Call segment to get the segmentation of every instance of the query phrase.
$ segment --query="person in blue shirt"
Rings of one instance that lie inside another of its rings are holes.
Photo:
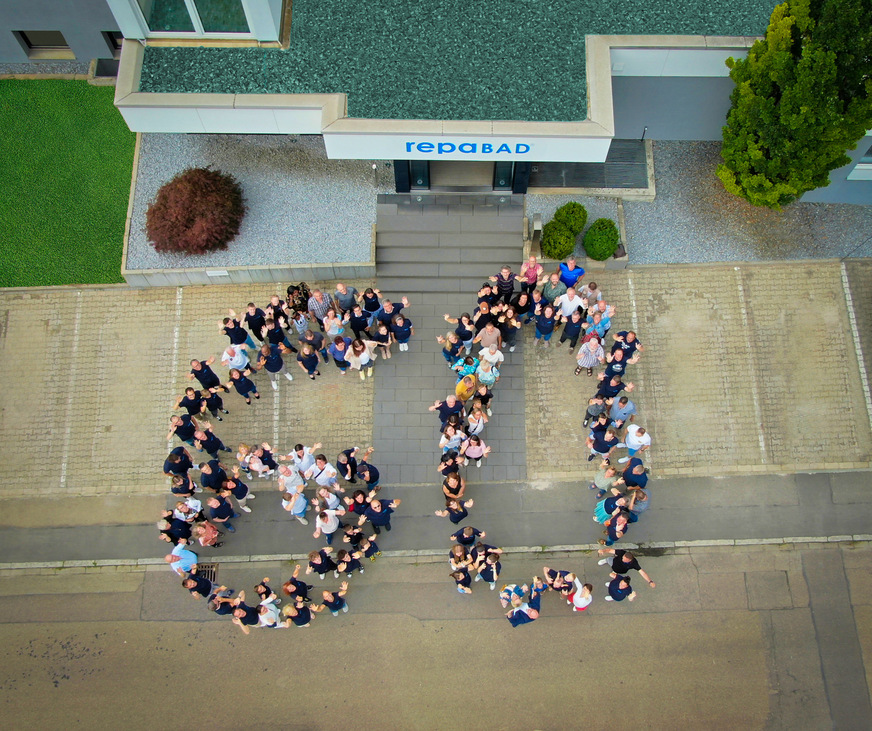
[[[414,335],[414,329],[411,321],[398,314],[393,319],[391,323],[390,328],[393,337],[398,344],[401,351],[408,351],[408,342],[411,336]]]
[[[583,327],[587,333],[595,332],[604,343],[605,334],[611,329],[611,322],[609,317],[597,312],[592,315],[588,315]]]
[[[446,499],[446,506],[444,510],[438,510],[434,513],[440,517],[448,517],[453,524],[458,524],[464,520],[469,514],[467,508],[475,505],[473,500],[449,499]]]
[[[535,337],[537,341],[541,341],[545,347],[548,347],[548,342],[551,338],[556,324],[555,308],[551,305],[547,304],[543,307],[538,305],[535,311],[536,315],[535,322]]]
[[[523,624],[531,623],[540,617],[541,592],[533,590],[531,590],[529,600],[525,602],[522,597],[515,595],[511,596],[511,607],[506,614],[506,618],[513,627],[517,627]]]
[[[351,337],[344,337],[338,334],[327,349],[328,354],[332,356],[335,364],[343,375],[346,373],[349,364],[346,358],[348,351],[352,341]]]
[[[559,265],[559,272],[560,280],[567,288],[572,287],[576,287],[584,275],[586,271],[577,265],[577,261],[574,255],[570,255],[567,260]]]
[[[197,554],[187,549],[186,544],[180,543],[173,548],[172,553],[165,555],[165,560],[175,572],[181,576],[185,577],[189,574],[196,573],[198,558]]]
[[[323,604],[331,613],[334,616],[338,616],[339,612],[348,613],[348,607],[347,602],[344,598],[348,590],[348,581],[343,581],[340,585],[339,591],[334,592],[322,591]]]
[[[631,458],[627,464],[623,472],[623,477],[625,484],[628,488],[646,488],[648,480],[648,475],[645,470],[642,460],[638,458]]]
[[[608,589],[609,596],[604,597],[606,601],[623,601],[624,599],[635,600],[636,594],[630,585],[630,580],[628,576],[620,575],[605,584]]]
[[[472,548],[480,538],[486,537],[486,533],[471,526],[467,526],[462,529],[457,531],[450,536],[451,541],[455,541],[460,545],[466,547],[468,550]]]
[[[181,441],[194,447],[194,435],[199,426],[196,420],[187,413],[182,415],[173,415],[170,419],[170,429],[166,438],[169,442],[173,435],[177,436]]]
[[[164,463],[163,470],[164,474],[169,477],[177,475],[186,476],[189,470],[193,468],[193,463],[190,453],[183,447],[180,446],[173,449],[168,456]]]

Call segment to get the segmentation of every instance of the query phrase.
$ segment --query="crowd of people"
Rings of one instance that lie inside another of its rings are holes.
[[[265,369],[272,389],[278,390],[281,377],[294,381],[285,361],[295,353],[298,366],[314,381],[331,358],[341,375],[355,369],[365,381],[378,357],[391,358],[394,343],[403,352],[414,333],[413,322],[402,312],[411,305],[405,296],[397,303],[381,297],[378,288],[360,292],[339,282],[331,296],[302,284],[288,288],[287,302],[275,294],[263,309],[250,302],[241,320],[231,308],[219,327],[230,341],[219,362],[229,371],[226,381],[213,371],[214,357],[192,361],[188,378],[199,382],[200,390],[190,387],[177,400],[166,439],[180,439],[163,464],[176,505],[163,512],[158,527],[161,539],[175,546],[165,558],[192,596],[205,598],[209,610],[229,616],[247,634],[251,627],[309,626],[314,616],[328,608],[334,616],[347,610],[348,580],[314,602],[304,577],[316,574],[322,579],[365,572],[364,561],[382,555],[376,541],[382,530],[391,531],[391,517],[402,501],[381,497],[380,472],[370,461],[374,448],[349,447],[337,455],[335,466],[319,450],[322,444],[297,444],[285,455],[266,442],[239,445],[231,467],[221,461],[221,452],[234,452],[218,438],[205,414],[220,422],[229,414],[222,397],[233,388],[249,405],[260,396],[254,377]],[[577,364],[575,375],[597,376],[596,392],[588,399],[583,421],[590,461],[599,460],[590,488],[597,491],[593,520],[604,527],[599,564],[611,567],[606,601],[635,600],[628,572],[635,569],[652,587],[656,586],[630,552],[611,548],[648,507],[648,469],[642,461],[652,442],[647,430],[636,423],[636,407],[628,396],[636,387],[625,379],[628,367],[638,362],[644,348],[633,330],[610,335],[614,311],[595,282],[581,283],[585,272],[572,257],[548,274],[533,256],[515,273],[506,265],[479,288],[473,311],[443,318],[455,327],[437,340],[454,380],[454,390],[428,408],[439,416],[438,464],[444,505],[434,512],[454,525],[449,554],[450,576],[460,594],[471,594],[474,583],[484,581],[495,592],[502,574],[503,550],[485,542],[486,532],[467,523],[475,500],[467,494],[467,470],[480,467],[492,452],[485,439],[500,372],[524,327],[533,323],[534,348],[548,348],[558,330],[557,348],[566,343]],[[307,514],[314,507],[314,535],[327,545],[311,553],[304,573],[300,564],[281,588],[285,604],[265,578],[256,586],[257,604],[197,573],[196,545],[220,548],[226,532],[235,532],[236,511],[252,512],[248,503],[256,498],[248,484],[257,478],[277,482],[282,508],[303,525],[311,524]],[[593,587],[568,571],[545,568],[527,584],[502,584],[498,597],[513,627],[538,619],[543,593],[558,592],[574,612],[584,611],[593,599]],[[210,456],[195,464],[189,447]],[[189,474],[199,470],[199,486]],[[333,549],[337,537],[344,548]],[[615,460],[617,450],[627,454]]]
[[[393,344],[404,352],[414,331],[412,322],[401,313],[410,303],[405,297],[395,304],[370,287],[362,293],[339,282],[331,296],[302,284],[288,288],[287,301],[274,294],[263,309],[250,302],[241,320],[232,308],[218,327],[230,341],[219,362],[229,371],[225,381],[214,370],[215,357],[191,360],[188,378],[199,382],[199,390],[189,386],[176,402],[167,435],[170,451],[162,467],[175,505],[163,511],[157,525],[160,539],[173,545],[165,560],[194,598],[205,599],[208,610],[227,616],[247,634],[252,627],[308,627],[315,616],[327,609],[335,616],[349,610],[346,598],[353,573],[364,574],[364,560],[375,561],[381,553],[375,537],[391,529],[391,516],[402,501],[381,496],[380,471],[370,460],[374,448],[349,447],[338,454],[334,466],[320,450],[322,444],[297,444],[285,455],[267,442],[239,443],[233,464],[221,462],[221,452],[234,453],[215,433],[205,414],[220,422],[229,415],[222,396],[234,388],[248,405],[261,397],[255,382],[257,372],[266,371],[272,388],[277,391],[281,377],[294,381],[285,361],[294,352],[298,366],[313,380],[320,375],[319,365],[331,360],[342,375],[355,369],[363,380],[370,376],[377,357],[391,358]],[[225,535],[236,531],[233,521],[252,510],[248,503],[256,498],[249,484],[262,479],[279,492],[281,507],[302,525],[311,525],[307,514],[314,509],[314,537],[327,545],[310,553],[305,572],[299,564],[277,594],[266,577],[254,587],[255,602],[199,573],[198,545],[221,549]],[[321,579],[347,577],[337,588],[313,598],[305,577],[315,574]],[[191,449],[209,456],[195,464]],[[333,549],[337,537],[343,548]],[[199,471],[199,482],[190,474]],[[182,444],[172,446],[174,437]]]
[[[468,519],[474,500],[468,496],[461,466],[475,464],[478,468],[491,450],[482,437],[492,414],[493,387],[497,384],[506,355],[515,351],[518,335],[527,324],[534,323],[534,348],[549,348],[552,337],[559,331],[558,349],[565,343],[577,362],[576,377],[586,370],[589,378],[600,365],[597,392],[589,401],[583,424],[586,429],[593,421],[586,442],[591,459],[601,458],[600,470],[591,486],[598,490],[594,519],[605,525],[607,538],[601,539],[600,564],[612,566],[606,601],[635,600],[627,572],[635,568],[654,586],[631,553],[609,548],[626,533],[626,526],[647,508],[647,471],[640,456],[651,446],[651,436],[635,422],[635,405],[622,392],[632,392],[635,384],[622,382],[627,366],[637,363],[644,348],[633,331],[621,331],[612,336],[613,346],[606,345],[615,311],[594,281],[581,284],[585,273],[572,256],[550,273],[533,256],[515,273],[506,265],[479,288],[475,310],[443,318],[456,328],[438,339],[444,359],[455,375],[455,391],[429,408],[439,415],[442,487],[445,507],[435,512],[458,526]],[[593,585],[581,582],[574,573],[544,567],[544,578],[535,576],[529,584],[505,584],[499,598],[513,627],[532,621],[540,615],[542,593],[557,590],[574,611],[583,611],[592,601]],[[483,541],[487,533],[468,524],[451,535],[450,574],[460,594],[471,594],[473,583],[484,580],[495,591],[502,568],[502,550]],[[614,451],[627,448],[627,456],[616,461],[627,464],[620,476],[610,462]]]

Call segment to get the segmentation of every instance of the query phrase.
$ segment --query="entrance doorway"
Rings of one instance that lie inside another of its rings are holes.
[[[399,194],[414,191],[425,191],[459,193],[511,192],[517,194],[526,192],[531,165],[523,162],[501,161],[399,160],[394,162],[396,190]]]

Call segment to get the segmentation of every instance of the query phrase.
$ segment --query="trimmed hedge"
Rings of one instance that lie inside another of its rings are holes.
[[[228,243],[238,234],[241,222],[246,212],[240,185],[232,175],[204,168],[192,168],[186,170],[161,187],[146,214],[146,230],[148,238],[157,251],[190,254],[200,254],[217,249],[225,249]]]
[[[620,237],[616,224],[611,219],[601,218],[595,221],[585,234],[583,242],[586,253],[591,258],[598,261],[604,261],[613,255],[618,247]]]
[[[561,260],[567,257],[574,251],[575,245],[575,234],[562,223],[554,219],[543,226],[541,249],[544,257],[557,260]]]
[[[577,202],[568,202],[556,210],[553,219],[561,223],[575,235],[577,235],[583,231],[588,218],[588,214],[585,207],[581,204]]]

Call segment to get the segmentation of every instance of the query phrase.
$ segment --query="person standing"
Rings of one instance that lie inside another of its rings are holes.
[[[605,357],[603,349],[599,339],[595,337],[584,340],[578,352],[576,357],[578,365],[574,372],[576,376],[580,374],[583,369],[587,369],[587,375],[592,376],[593,372],[593,368],[605,362]]]
[[[514,293],[514,284],[517,277],[512,271],[511,267],[507,266],[502,266],[499,273],[497,275],[489,277],[489,280],[496,283],[497,287],[498,296],[502,298],[505,304],[509,305]]]
[[[644,489],[647,485],[649,477],[642,461],[637,457],[632,457],[629,461],[623,471],[623,478],[626,486],[631,489],[635,489],[640,488]]]
[[[567,604],[571,604],[573,613],[583,611],[592,603],[592,594],[593,586],[588,583],[582,584],[576,576],[573,581],[573,589],[567,598]]]
[[[189,574],[195,574],[197,570],[198,557],[197,554],[187,548],[185,542],[179,542],[173,549],[171,553],[165,556],[165,561],[169,564],[171,569],[179,575],[185,577]]]
[[[336,335],[327,349],[328,354],[332,357],[336,366],[340,371],[341,375],[345,375],[349,366],[347,359],[349,354],[349,350],[352,340],[350,337],[344,337],[340,335]]]
[[[472,580],[467,567],[463,567],[455,571],[453,571],[448,575],[455,580],[457,592],[463,594],[471,594],[472,592],[471,586]]]
[[[326,456],[322,454],[315,455],[315,462],[303,475],[307,480],[311,479],[315,481],[317,485],[331,490],[337,493],[343,493],[346,491],[339,485],[337,477],[338,473],[335,467],[328,462]]]
[[[620,398],[613,400],[612,404],[609,410],[609,417],[614,428],[619,429],[629,422],[634,421],[636,410],[635,404],[626,396],[621,396]]]
[[[338,308],[343,314],[351,311],[357,303],[358,297],[360,297],[359,293],[353,286],[349,287],[339,281],[335,287],[333,298]]]
[[[339,590],[335,592],[324,591],[322,594],[323,605],[330,611],[333,616],[338,616],[339,612],[348,613],[348,606],[345,597],[348,591],[348,581],[343,581],[340,585]]]
[[[467,508],[474,507],[474,500],[463,500],[447,498],[445,509],[435,511],[435,515],[442,517],[448,517],[454,526],[460,523],[469,515]]]
[[[559,277],[561,282],[568,288],[572,288],[577,287],[585,273],[585,270],[577,265],[577,260],[574,255],[570,255],[567,260],[559,265]]]
[[[477,434],[473,434],[465,444],[465,449],[462,451],[465,458],[474,462],[477,468],[481,468],[482,460],[487,458],[491,451],[491,447],[487,446]]]
[[[567,292],[567,287],[560,281],[559,274],[553,273],[539,280],[539,284],[542,285],[542,295],[544,300],[553,305],[559,297]]]
[[[251,512],[251,508],[246,505],[247,501],[255,499],[255,495],[251,493],[249,486],[242,482],[239,476],[240,471],[238,466],[234,466],[232,470],[234,476],[224,482],[223,485],[226,494],[221,493],[225,497],[232,496],[236,501],[239,508],[243,511],[249,513]]]
[[[306,372],[311,380],[315,380],[316,377],[321,375],[318,369],[319,360],[317,354],[311,345],[305,343],[302,347],[296,359],[300,368]]]
[[[319,324],[322,331],[324,330],[323,320],[329,309],[333,308],[333,303],[331,299],[323,294],[320,289],[313,289],[307,304],[309,313]]]
[[[328,354],[323,333],[317,332],[317,333],[310,329],[306,329],[300,337],[300,342],[305,345],[309,345],[313,351],[317,351],[325,364],[329,362]]]
[[[263,344],[255,369],[259,371],[265,369],[269,377],[272,389],[278,391],[278,379],[281,374],[289,381],[293,381],[293,376],[289,373],[281,355],[292,352],[282,344],[276,345]]]
[[[604,460],[600,465],[599,469],[589,486],[589,489],[598,491],[595,496],[597,500],[602,499],[610,491],[618,486],[623,484],[623,480],[618,474],[616,468],[612,466]]]
[[[314,572],[318,573],[320,579],[324,580],[326,574],[332,571],[335,578],[339,578],[337,566],[330,555],[333,550],[329,547],[317,551],[313,551],[308,554],[309,564],[306,570],[306,574],[308,575]]]
[[[317,539],[323,534],[328,546],[332,544],[334,535],[343,525],[339,518],[344,515],[346,511],[341,508],[331,510],[327,509],[320,511],[316,519],[316,529],[313,535]]]
[[[442,428],[444,428],[451,416],[455,414],[459,415],[464,412],[464,405],[458,400],[454,394],[449,394],[444,401],[437,401],[427,409],[438,413],[440,418]]]
[[[627,427],[624,437],[624,441],[618,445],[618,448],[627,447],[629,456],[618,459],[618,462],[622,464],[627,462],[638,454],[646,451],[651,445],[651,436],[644,428],[636,424],[630,424]]]
[[[256,350],[257,346],[247,331],[241,325],[235,312],[232,309],[228,310],[230,317],[225,317],[219,325],[219,330],[225,334],[229,338],[231,346],[243,345],[247,346],[253,350]]]
[[[174,434],[184,443],[194,446],[194,438],[195,434],[200,427],[198,422],[194,418],[187,414],[179,416],[174,414],[170,418],[170,429],[165,439],[170,443]]]
[[[234,368],[230,370],[229,379],[226,385],[228,387],[232,385],[236,390],[244,399],[247,404],[251,405],[251,400],[250,395],[253,395],[255,399],[260,399],[260,395],[254,382],[251,380],[238,369]]]
[[[214,356],[202,361],[196,359],[190,360],[191,369],[187,376],[189,380],[196,378],[203,389],[216,388],[220,387],[227,391],[226,387],[223,386],[219,378],[210,367],[215,361]]]
[[[535,333],[535,337],[537,344],[541,342],[546,348],[552,336],[556,325],[556,316],[554,308],[549,303],[544,306],[537,306],[535,312],[536,318]]]
[[[454,332],[462,343],[467,353],[471,352],[473,341],[476,335],[475,326],[468,313],[464,312],[457,318],[451,318],[448,313],[444,314],[444,320],[449,323],[457,326]]]
[[[486,555],[484,561],[475,566],[478,572],[476,576],[475,581],[483,580],[488,582],[491,591],[495,590],[497,581],[501,570],[501,564],[499,560],[499,554],[491,553]]]
[[[368,520],[371,524],[376,535],[379,535],[382,527],[391,532],[391,515],[402,501],[400,499],[388,500],[384,500],[372,499],[360,519],[357,525],[361,526]]]
[[[467,526],[450,535],[450,539],[469,550],[471,550],[479,539],[485,538],[487,534],[485,532],[471,526]]]
[[[372,340],[367,340],[355,339],[351,344],[348,350],[347,360],[351,368],[359,371],[360,379],[364,381],[366,377],[372,377],[373,373],[374,362],[377,357],[376,348],[378,347],[378,343]]]
[[[618,576],[605,584],[609,595],[605,597],[605,601],[615,601],[619,602],[627,599],[632,602],[636,597],[636,593],[630,585],[630,581],[629,576]]]
[[[630,570],[636,570],[648,584],[652,589],[657,586],[650,577],[641,567],[638,561],[631,552],[619,549],[613,549],[607,548],[598,550],[598,556],[605,556],[598,561],[599,566],[609,565],[612,569],[610,576],[613,579],[620,575],[627,575]]]
[[[304,486],[302,483],[293,488],[286,488],[282,495],[282,505],[283,509],[289,512],[303,525],[308,525],[309,523],[305,516],[309,506],[309,502],[304,494]],[[282,465],[279,472],[292,470],[288,466]]]
[[[214,459],[218,459],[218,454],[220,451],[231,452],[232,450],[226,447],[223,443],[211,430],[211,424],[204,422],[200,425],[200,429],[195,432],[194,437],[194,446],[198,449],[207,453]]]
[[[213,387],[201,392],[200,406],[200,412],[205,415],[208,410],[211,416],[219,421],[223,421],[221,414],[229,415],[229,411],[225,409],[222,397],[218,393],[220,387]]]
[[[538,263],[536,256],[531,256],[528,260],[521,265],[520,272],[516,278],[520,283],[522,293],[531,294],[537,286],[538,282],[544,271],[542,265]]]
[[[263,310],[257,307],[252,301],[247,304],[247,311],[243,319],[250,333],[262,343],[265,339],[264,331],[266,326],[266,316]]]
[[[217,525],[225,527],[228,532],[235,533],[235,528],[230,521],[239,516],[234,512],[230,503],[226,498],[219,495],[211,497],[207,501],[207,505],[209,509],[210,520]]]
[[[619,439],[615,431],[611,427],[607,426],[608,420],[602,413],[599,420],[592,428],[591,434],[586,441],[586,445],[590,451],[590,455],[587,461],[591,461],[598,456],[604,459],[609,459],[619,443]]]
[[[392,320],[390,328],[393,339],[397,342],[400,351],[408,351],[408,344],[409,340],[414,333],[413,323],[409,320],[403,317],[401,314],[397,314]]]

